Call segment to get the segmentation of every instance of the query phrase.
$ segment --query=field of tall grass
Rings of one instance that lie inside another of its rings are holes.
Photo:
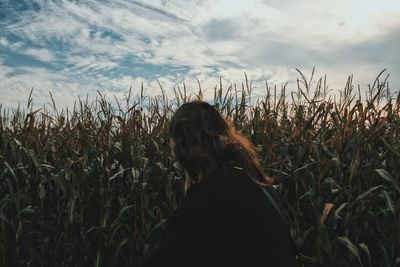
[[[187,94],[186,88],[174,88],[175,98],[170,100],[160,85],[161,96],[151,97],[143,96],[144,88],[140,88],[140,96],[133,102],[131,89],[123,101],[109,100],[100,94],[94,102],[80,99],[72,110],[58,110],[54,104],[34,111],[30,95],[27,107],[8,110],[0,109],[0,266],[140,266],[146,249],[146,241],[153,226],[173,213],[183,200],[183,173],[174,163],[170,153],[166,125],[177,107],[190,100],[203,98],[204,90],[199,84],[196,94]],[[291,222],[291,231],[296,240],[306,266],[400,266],[400,93],[391,92],[382,73],[368,89],[354,87],[350,76],[341,93],[331,92],[327,87],[325,78],[306,78],[300,71],[296,91],[288,95],[286,85],[280,88],[265,86],[265,96],[256,100],[251,96],[255,86],[246,78],[240,86],[232,85],[224,89],[221,83],[214,88],[213,104],[243,133],[256,145],[266,173],[274,176]]]

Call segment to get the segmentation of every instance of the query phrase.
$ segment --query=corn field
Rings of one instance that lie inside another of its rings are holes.
[[[34,111],[31,96],[26,107],[5,110],[0,107],[0,266],[141,266],[146,248],[146,241],[153,226],[170,216],[182,203],[184,175],[176,166],[170,153],[167,125],[176,108],[188,101],[204,98],[204,91],[199,82],[197,93],[187,94],[186,86],[174,88],[175,98],[169,99],[160,84],[161,95],[154,97],[145,97],[143,85],[138,96],[133,102],[130,89],[124,100],[108,100],[100,92],[95,102],[79,99],[73,109],[58,110],[54,103]],[[274,177],[291,222],[291,230],[306,266],[400,266],[400,93],[391,92],[382,72],[369,87],[361,89],[354,86],[350,76],[344,89],[337,93],[329,90],[325,77],[315,79],[312,74],[308,80],[300,71],[296,90],[289,94],[286,84],[279,88],[265,84],[265,96],[255,99],[251,97],[255,87],[246,77],[241,85],[224,87],[221,82],[213,88],[214,96],[210,102],[256,145],[266,173]]]

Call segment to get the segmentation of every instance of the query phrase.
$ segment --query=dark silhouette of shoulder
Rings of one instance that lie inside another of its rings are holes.
[[[236,266],[251,267],[266,266],[287,267],[294,266],[294,256],[285,226],[274,207],[269,202],[260,188],[239,168],[230,163],[219,166],[206,181],[190,188],[187,193],[183,205],[176,215],[169,219],[164,232],[160,237],[157,248],[147,259],[145,266]]]

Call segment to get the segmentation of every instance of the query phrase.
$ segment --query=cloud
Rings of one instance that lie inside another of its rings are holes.
[[[55,60],[53,55],[50,51],[46,49],[29,48],[22,52],[22,53],[33,57],[41,61],[45,61],[46,62]]]
[[[7,39],[3,37],[0,37],[0,46],[8,47],[9,45],[9,43]]]
[[[373,62],[377,64],[384,64],[391,65],[397,68],[400,61],[400,55],[398,52],[400,45],[400,29],[396,29],[385,33],[373,38],[371,38],[362,42],[356,43],[349,46],[343,46],[338,50],[336,54],[340,54],[342,59],[348,62],[353,62],[366,63]]]
[[[74,67],[68,71],[84,72],[82,73],[101,70],[111,70],[117,67],[118,66],[118,62],[114,61],[113,60],[106,57],[96,56],[91,55],[89,56],[70,56],[66,59],[68,63],[72,65]]]
[[[232,40],[236,39],[242,35],[241,30],[241,26],[243,26],[236,21],[232,19],[212,19],[211,21],[207,23],[204,28],[205,34],[210,41],[219,41]]]
[[[20,93],[30,90],[31,86],[44,89],[38,92],[46,95],[46,90],[72,91],[71,95],[86,92],[93,93],[98,89],[119,92],[129,88],[129,83],[138,88],[143,80],[148,86],[158,86],[154,79],[162,80],[166,87],[170,89],[183,82],[197,89],[196,77],[204,83],[204,87],[213,88],[221,75],[226,83],[243,81],[244,73],[262,85],[266,78],[272,84],[281,84],[294,81],[297,77],[296,68],[309,72],[315,65],[322,75],[326,73],[333,86],[342,86],[347,75],[353,73],[361,79],[375,76],[382,67],[387,67],[393,74],[393,85],[400,86],[399,56],[396,49],[400,39],[398,29],[399,25],[400,4],[392,0],[365,3],[358,0],[340,0],[331,5],[324,1],[317,2],[309,0],[301,1],[251,0],[244,2],[226,0],[166,1],[162,0],[146,1],[104,0],[68,1],[22,0],[17,9],[10,0],[5,0],[4,19],[0,22],[2,59],[0,66],[4,72],[0,82],[0,92],[12,94],[9,88],[18,89]],[[24,54],[41,61],[22,64],[12,57],[15,53]],[[14,103],[15,98],[9,96],[5,100]],[[174,90],[167,90],[172,98]]]

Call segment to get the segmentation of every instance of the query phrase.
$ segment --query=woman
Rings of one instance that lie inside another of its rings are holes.
[[[203,101],[198,100],[181,105],[172,118],[169,127],[170,142],[172,153],[186,173],[184,204],[168,222],[155,247],[144,263],[146,267],[165,266],[194,266],[241,266],[245,267],[272,266],[295,267],[295,254],[288,230],[282,218],[276,203],[278,197],[271,186],[272,180],[264,174],[253,145],[248,139],[236,132],[232,124],[222,116],[214,107]],[[262,187],[268,188],[267,193]]]

